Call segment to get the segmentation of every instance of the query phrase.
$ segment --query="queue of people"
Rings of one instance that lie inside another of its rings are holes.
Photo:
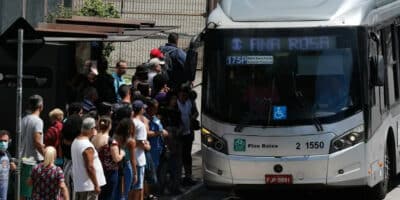
[[[55,108],[49,113],[50,125],[44,132],[44,124],[40,116],[43,111],[45,99],[38,95],[33,95],[28,99],[29,112],[22,120],[22,138],[20,155],[23,159],[21,182],[21,199],[73,199],[77,200],[114,199],[132,199],[136,200],[155,199],[166,192],[177,195],[184,191],[184,187],[196,184],[192,177],[192,162],[191,153],[194,137],[194,131],[200,128],[197,119],[199,114],[195,103],[196,93],[192,90],[191,77],[183,72],[186,53],[177,47],[178,35],[171,33],[165,46],[151,50],[149,61],[137,67],[131,84],[126,83],[122,77],[128,68],[127,62],[122,60],[117,63],[115,72],[111,75],[107,74],[105,61],[99,61],[98,72],[89,61],[86,65],[85,74],[80,76],[74,95],[76,102],[69,103],[65,113],[61,109]],[[9,167],[0,169],[0,199],[7,199],[7,188],[4,183],[9,177],[8,173],[16,167],[7,151],[8,131],[0,131],[0,160]],[[184,168],[184,177],[181,176]]]

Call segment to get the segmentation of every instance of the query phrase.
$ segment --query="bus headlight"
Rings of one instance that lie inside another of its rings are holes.
[[[344,134],[335,139],[331,142],[330,152],[331,154],[344,149],[348,148],[357,144],[364,141],[364,125],[361,125],[357,127],[353,129],[352,129]]]
[[[201,131],[201,139],[202,143],[206,145],[208,147],[215,149],[215,150],[225,154],[227,154],[227,145],[226,141],[222,138],[221,138],[207,129],[206,128],[202,128]]]

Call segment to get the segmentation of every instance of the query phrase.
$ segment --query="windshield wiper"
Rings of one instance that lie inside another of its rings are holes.
[[[265,112],[267,112],[267,122],[266,126],[269,126],[270,125],[272,110],[274,109],[272,108],[273,98],[275,94],[274,92],[275,90],[275,76],[272,80],[271,94],[269,98],[265,98],[263,99],[267,104],[267,109],[269,109]]]
[[[300,106],[305,112],[306,110],[306,106],[307,102],[306,102],[304,97],[301,91],[299,91],[295,90],[295,95],[296,99],[300,102]],[[318,131],[320,132],[324,130],[322,124],[317,117],[316,118],[315,112],[312,111],[311,117],[311,121],[312,121],[317,130]]]
[[[244,128],[249,126],[250,125],[246,122],[248,122],[248,117],[249,119],[248,114],[249,116],[248,112],[243,119],[244,120],[241,120],[239,124],[236,126],[235,125],[234,131],[236,132],[240,132],[238,133],[242,132],[242,131]]]
[[[241,124],[237,125],[234,129],[235,132],[242,132],[243,128],[245,128],[244,122],[243,124]]]
[[[312,116],[312,121],[313,121],[315,126],[317,130],[317,131],[321,132],[324,131],[322,124],[319,120],[315,115],[315,113],[313,113]]]
[[[268,126],[270,124],[272,108],[272,99],[270,98],[264,98],[264,100],[268,103],[267,108],[268,109],[267,112],[268,119],[267,120],[267,125],[265,126]]]
[[[300,106],[306,113],[306,106],[307,102],[309,104],[305,99],[301,90],[298,90],[297,87],[295,75],[296,74],[292,73],[293,85],[294,93],[296,100],[298,100],[300,104]],[[315,115],[315,112],[312,111],[311,119],[313,123],[317,130],[318,131],[322,131],[324,130],[322,124]]]
[[[252,115],[250,114],[252,113],[246,113],[246,115],[243,119],[234,129],[235,132],[242,132],[243,129],[247,127],[252,126],[247,122],[249,122]],[[266,112],[268,117],[267,122],[267,127],[270,123],[270,117],[272,110],[272,99],[270,98],[263,98],[263,102],[266,102],[267,104],[267,110]]]

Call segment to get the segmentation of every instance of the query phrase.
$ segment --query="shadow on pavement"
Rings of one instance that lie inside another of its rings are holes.
[[[192,166],[193,179],[197,181],[197,184],[193,186],[189,187],[184,187],[185,192],[179,195],[166,194],[164,195],[159,199],[164,200],[181,200],[195,199],[196,196],[203,191],[202,174],[202,164],[201,151],[195,152],[197,153],[192,154],[192,156],[193,168]]]

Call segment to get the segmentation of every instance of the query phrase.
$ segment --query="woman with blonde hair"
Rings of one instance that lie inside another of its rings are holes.
[[[49,116],[51,124],[51,125],[48,129],[44,135],[44,144],[47,146],[52,146],[56,148],[57,152],[58,153],[57,158],[61,158],[62,157],[61,152],[61,132],[63,128],[63,123],[62,123],[64,116],[64,114],[62,110],[58,108],[56,108],[51,111],[50,110]],[[62,163],[55,163],[60,165],[63,163],[60,161],[57,161]]]
[[[32,195],[31,199],[36,200],[42,200],[46,199],[53,200],[61,200],[60,189],[64,200],[69,200],[68,190],[64,181],[64,175],[62,169],[54,164],[56,158],[57,152],[55,148],[51,146],[45,148],[44,162],[39,164],[32,169],[32,173],[29,182],[29,184],[33,185]]]

